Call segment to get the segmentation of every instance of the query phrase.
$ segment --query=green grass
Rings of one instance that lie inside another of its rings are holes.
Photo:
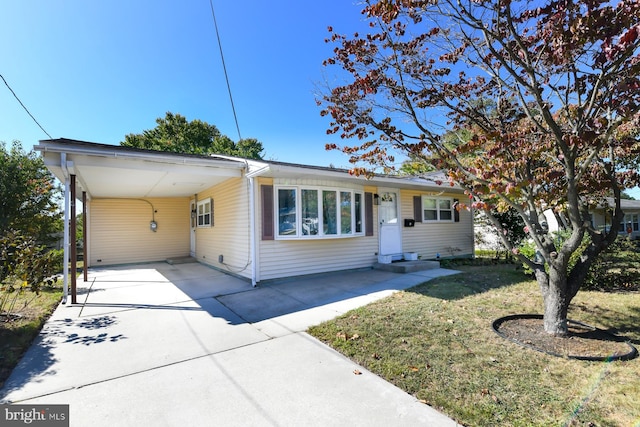
[[[478,426],[562,426],[567,425],[640,426],[640,359],[623,362],[589,362],[558,358],[524,348],[501,338],[492,331],[491,322],[498,317],[516,313],[540,313],[542,304],[537,284],[510,265],[460,266],[461,274],[438,279],[392,296],[310,329],[310,333],[373,372],[465,425]],[[575,297],[569,318],[605,328],[614,328],[636,344],[640,344],[640,293],[604,293],[583,291]]]
[[[13,292],[9,294],[9,301],[13,301],[13,297],[17,295],[16,301],[10,313],[19,315],[16,317],[0,316],[0,389],[15,366],[37,336],[45,322],[62,299],[62,285],[58,283],[51,287],[43,287],[39,295],[27,290],[17,294]],[[4,289],[0,294],[0,298],[4,298],[6,295]],[[4,309],[9,308],[9,304],[5,304]]]

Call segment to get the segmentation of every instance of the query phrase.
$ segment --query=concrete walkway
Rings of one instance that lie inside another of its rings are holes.
[[[78,306],[59,306],[0,392],[0,402],[27,404],[69,404],[71,426],[333,426],[456,426],[455,422],[349,360],[304,332],[308,327],[435,277],[456,272],[440,269],[404,274],[372,270],[331,274],[279,282],[253,288],[246,282],[199,264],[177,264],[156,263],[124,268],[98,269],[90,272],[88,283],[79,282]]]

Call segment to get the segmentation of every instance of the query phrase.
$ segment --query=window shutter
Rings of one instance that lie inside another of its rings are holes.
[[[274,240],[274,189],[272,185],[261,185],[262,219],[262,240]]]
[[[365,236],[374,236],[373,221],[373,194],[369,192],[365,192]]]
[[[421,196],[414,196],[413,198],[413,202],[414,220],[417,222],[422,222],[422,209]]]
[[[459,201],[459,199],[454,199],[453,207],[454,209],[454,221],[456,222],[460,222],[460,213],[458,209]]]

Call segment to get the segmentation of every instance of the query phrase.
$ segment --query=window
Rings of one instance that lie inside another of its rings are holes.
[[[352,192],[340,192],[340,202],[341,234],[351,234],[352,230]]]
[[[305,238],[344,237],[364,234],[364,193],[350,190],[321,188],[293,187],[279,187],[276,191],[277,204],[276,209],[277,215],[276,224],[279,238]]]
[[[211,227],[213,224],[213,199],[209,198],[202,201],[198,202],[197,207],[197,227]]]
[[[319,204],[318,197],[318,190],[306,189],[301,189],[302,230],[302,235],[318,235],[319,229],[319,212],[318,208]]]
[[[454,199],[423,196],[422,201],[423,217],[423,222],[442,221],[454,221]]]
[[[626,214],[624,220],[620,226],[620,232],[626,233],[629,228],[634,232],[640,231],[640,215],[636,214]]]
[[[323,231],[325,235],[333,235],[337,234],[337,216],[336,191],[328,191],[326,190],[322,192],[323,196],[322,202],[323,210]]]
[[[290,235],[296,233],[297,226],[297,222],[296,218],[297,214],[296,209],[296,189],[280,189],[278,192],[278,235]]]

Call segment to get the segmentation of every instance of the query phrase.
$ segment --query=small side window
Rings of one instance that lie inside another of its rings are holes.
[[[210,198],[198,202],[197,208],[197,227],[209,227],[213,226],[213,200]]]

